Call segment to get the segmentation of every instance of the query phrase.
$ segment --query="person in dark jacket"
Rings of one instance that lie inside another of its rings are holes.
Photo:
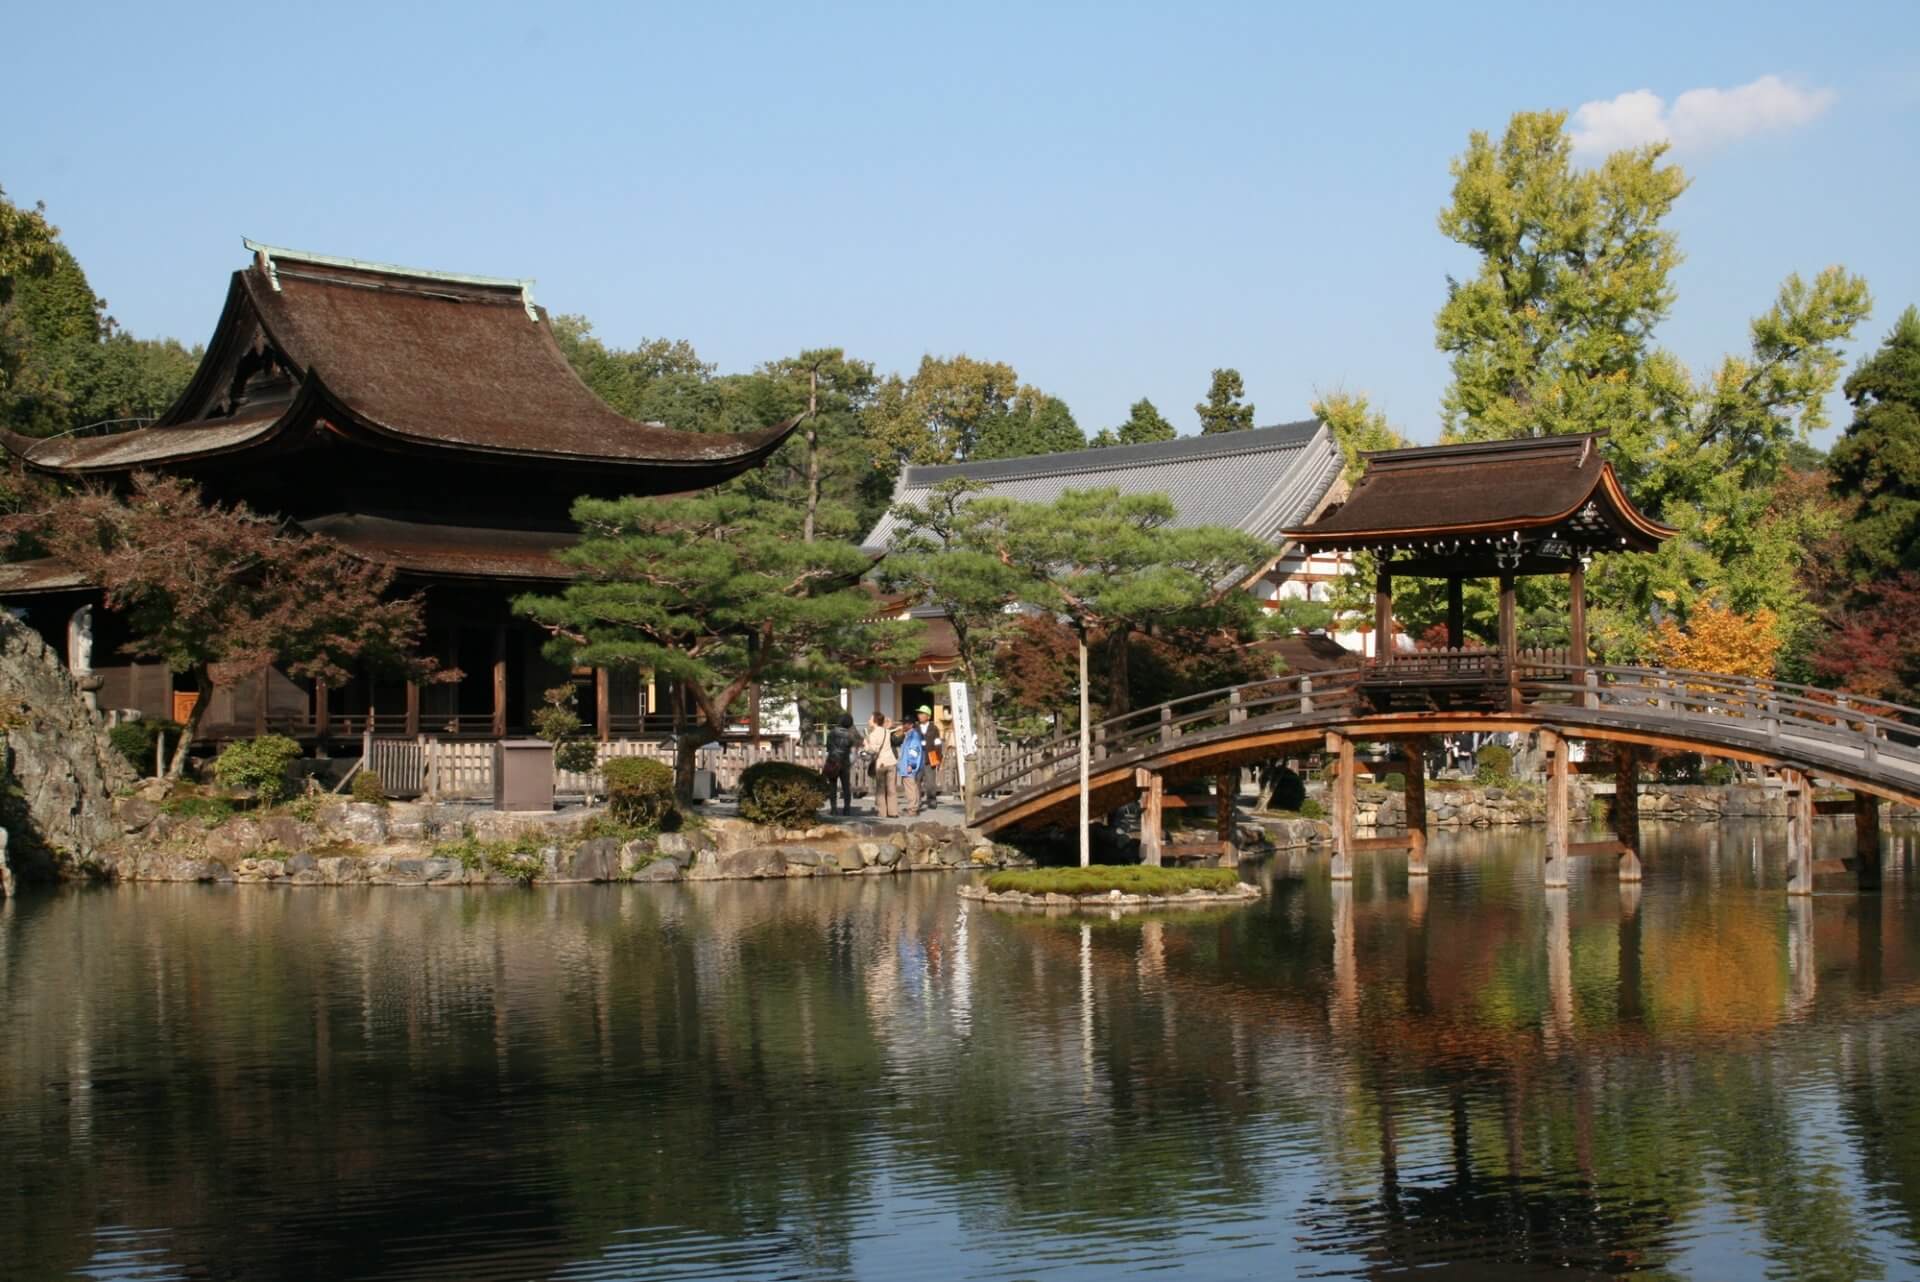
[[[852,776],[851,761],[854,745],[851,714],[843,712],[827,737],[823,773],[828,780],[830,808],[834,814],[848,815],[852,814]]]

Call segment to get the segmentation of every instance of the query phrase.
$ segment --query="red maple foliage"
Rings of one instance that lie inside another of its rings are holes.
[[[1851,692],[1907,704],[1920,704],[1920,573],[1906,571],[1875,584],[1863,605],[1840,614],[1825,642],[1810,660],[1819,676]]]
[[[452,680],[460,675],[417,655],[424,628],[420,598],[392,596],[392,569],[357,558],[338,545],[239,506],[205,504],[195,486],[177,478],[141,474],[124,495],[91,488],[56,499],[51,505],[8,523],[15,536],[24,534],[101,589],[106,607],[123,616],[133,636],[126,648],[192,677],[199,695],[169,770],[178,777],[214,686],[231,686],[271,665],[294,677],[343,684],[363,666],[396,672],[417,680]]]

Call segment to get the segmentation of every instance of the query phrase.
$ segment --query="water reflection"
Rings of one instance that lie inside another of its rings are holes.
[[[1439,836],[1423,880],[1391,858],[1359,860],[1354,882],[1332,883],[1322,860],[1280,861],[1257,908],[1121,921],[969,912],[942,878],[521,891],[290,890],[155,886],[31,898],[0,909],[0,1274],[30,1277],[1094,1277],[1152,1268],[1197,1275],[1374,1275],[1454,1261],[1478,1276],[1641,1269],[1704,1276],[1903,1277],[1920,1266],[1920,937],[1909,845],[1889,850],[1883,894],[1786,898],[1779,832],[1731,825],[1649,830],[1643,886],[1575,860],[1569,889],[1545,892],[1530,836]]]

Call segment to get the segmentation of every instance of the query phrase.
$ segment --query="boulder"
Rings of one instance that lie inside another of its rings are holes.
[[[125,832],[131,834],[141,832],[150,826],[162,814],[156,801],[137,796],[118,799],[115,805],[115,814]]]
[[[259,825],[252,818],[232,818],[209,831],[200,844],[207,854],[217,859],[231,860],[251,855],[262,848],[263,843]]]
[[[641,867],[634,872],[633,877],[634,882],[661,883],[681,880],[681,868],[674,859],[662,857]]]
[[[388,838],[388,820],[386,808],[375,803],[350,803],[340,807],[337,822],[339,831],[348,839],[363,845],[378,845]]]
[[[867,866],[865,855],[866,849],[872,846],[876,863],[879,848],[870,842],[863,842],[854,847],[843,848],[836,854],[836,864],[842,873],[857,873]]]
[[[314,839],[313,828],[288,815],[271,815],[256,820],[262,846],[290,850],[300,850],[312,844]]]
[[[575,849],[560,871],[561,875],[577,881],[604,882],[613,880],[620,866],[622,848],[620,842],[613,838],[595,838],[585,842]]]
[[[285,864],[286,870],[290,875],[296,873],[313,869],[318,866],[318,861],[314,855],[302,852],[293,855],[286,860]]]
[[[455,860],[443,858],[430,858],[423,861],[423,875],[428,883],[441,883],[456,882],[464,879],[464,868]]]

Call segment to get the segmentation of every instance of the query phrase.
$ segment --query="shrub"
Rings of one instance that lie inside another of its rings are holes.
[[[299,744],[286,736],[266,735],[254,739],[238,741],[227,745],[213,764],[214,776],[225,786],[251,790],[260,804],[271,805],[287,794],[287,768],[302,755]]]
[[[216,826],[234,815],[235,809],[231,801],[223,797],[212,797],[193,794],[169,796],[159,804],[162,812],[173,816],[204,821],[211,826]]]
[[[138,720],[118,724],[109,731],[111,744],[132,764],[139,777],[151,777],[155,772],[155,758],[156,742],[161,733],[167,733],[171,742],[176,742],[181,726],[173,721]]]
[[[1319,802],[1310,797],[1304,797],[1297,809],[1302,818],[1316,819],[1324,818],[1326,812]]]
[[[1483,785],[1504,785],[1512,781],[1512,753],[1506,748],[1496,744],[1488,744],[1479,749],[1476,755],[1476,781]]]
[[[1392,791],[1403,791],[1406,786],[1406,779],[1404,774],[1399,772],[1389,772],[1381,781],[1382,786]]]
[[[1702,758],[1696,753],[1679,752],[1661,756],[1655,764],[1654,773],[1662,783],[1698,783],[1702,776]]]
[[[1718,786],[1726,786],[1735,782],[1736,776],[1733,766],[1726,762],[1716,762],[1701,770],[1700,777],[1702,783]]]
[[[351,782],[350,791],[354,801],[384,806],[389,803],[383,780],[379,774],[370,770],[362,769],[355,774]]]
[[[1182,868],[1135,865],[1096,865],[1087,867],[1044,868],[995,872],[986,877],[986,888],[996,893],[1012,890],[1035,894],[1102,895],[1116,888],[1124,894],[1178,895],[1189,890],[1226,891],[1239,884],[1238,870],[1225,868]]]
[[[818,771],[797,764],[781,762],[761,762],[748,767],[742,774],[739,787],[739,805],[741,816],[755,823],[783,827],[799,827],[811,822],[831,795],[828,782]]]
[[[1278,810],[1298,811],[1306,798],[1305,783],[1299,774],[1283,764],[1273,763],[1264,768],[1264,781],[1271,786],[1270,808]]]
[[[612,816],[622,824],[658,829],[674,811],[674,770],[664,762],[642,757],[616,757],[607,759],[602,768]],[[746,781],[742,778],[743,814]],[[762,767],[749,767],[748,775]]]
[[[598,747],[593,741],[582,738],[572,738],[557,742],[555,746],[554,761],[557,769],[577,773],[588,773],[594,770],[598,763]]]

